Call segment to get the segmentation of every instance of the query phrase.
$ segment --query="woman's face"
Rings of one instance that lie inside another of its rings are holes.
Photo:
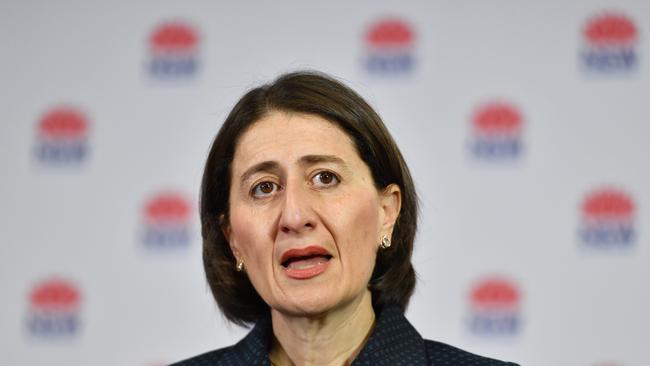
[[[379,242],[384,234],[390,237],[400,206],[400,191],[396,185],[390,185],[383,193],[376,190],[368,167],[359,157],[351,140],[339,127],[315,115],[295,113],[273,112],[254,124],[241,137],[235,151],[232,166],[229,226],[224,229],[234,255],[244,262],[246,271],[253,285],[264,300],[275,310],[292,315],[317,315],[353,302],[364,294],[373,270]]]

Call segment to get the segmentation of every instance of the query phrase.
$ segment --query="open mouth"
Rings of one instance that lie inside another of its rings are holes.
[[[292,249],[287,251],[282,255],[281,264],[284,268],[292,270],[299,270],[308,269],[329,261],[333,257],[324,248],[317,246],[311,246],[300,249]]]

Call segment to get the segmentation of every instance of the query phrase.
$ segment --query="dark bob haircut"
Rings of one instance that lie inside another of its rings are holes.
[[[235,259],[222,229],[229,221],[229,195],[231,180],[231,165],[238,140],[247,129],[271,112],[278,111],[310,114],[320,116],[341,128],[354,142],[356,150],[371,172],[376,188],[382,190],[393,183],[400,187],[402,199],[401,211],[395,224],[390,248],[378,251],[375,266],[369,285],[372,295],[373,308],[380,309],[386,305],[398,305],[405,311],[415,286],[416,279],[411,259],[417,224],[417,197],[410,173],[401,153],[377,113],[355,92],[340,82],[322,73],[310,72],[293,72],[281,76],[274,82],[252,89],[240,99],[229,114],[214,140],[205,166],[200,195],[200,209],[203,243],[203,259],[207,280],[217,304],[227,319],[239,325],[250,325],[269,313],[269,307],[254,289],[245,272],[236,272]]]

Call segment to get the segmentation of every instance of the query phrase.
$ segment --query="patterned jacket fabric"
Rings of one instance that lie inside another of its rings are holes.
[[[415,329],[408,321],[398,307],[388,307],[380,313],[374,330],[366,344],[351,366],[425,366],[429,365],[440,366],[518,366],[518,365],[479,356],[442,343],[423,339]],[[245,338],[233,346],[216,350],[173,364],[173,366],[271,366],[268,353],[272,332],[270,319],[266,318],[258,322]]]

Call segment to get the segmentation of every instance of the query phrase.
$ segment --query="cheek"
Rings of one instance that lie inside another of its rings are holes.
[[[364,273],[369,265],[371,272],[374,265],[374,261],[377,245],[377,238],[379,227],[379,207],[377,198],[371,194],[364,191],[353,194],[350,199],[339,208],[339,218],[337,227],[340,247],[342,254],[348,256],[344,261],[356,263],[356,267],[360,270],[364,267]]]
[[[260,296],[266,299],[269,298],[272,286],[268,283],[272,276],[272,251],[273,245],[265,238],[268,238],[268,226],[265,222],[252,212],[245,210],[234,211],[231,214],[231,238],[232,242],[237,248],[242,258],[247,275]]]
[[[263,247],[260,242],[260,239],[265,237],[262,222],[258,222],[253,219],[256,215],[236,209],[231,212],[230,222],[231,232],[231,240],[246,262],[260,262],[260,251]]]

